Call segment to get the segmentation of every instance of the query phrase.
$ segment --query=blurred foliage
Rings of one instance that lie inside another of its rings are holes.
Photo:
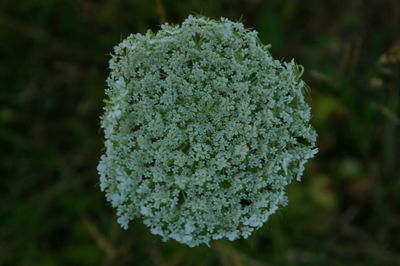
[[[0,265],[288,265],[400,265],[400,136],[399,132],[400,48],[400,1],[396,0],[304,0],[230,0],[153,0],[70,0],[26,0],[20,1],[2,0],[0,7]],[[99,121],[102,111],[107,65],[112,47],[132,32],[145,32],[148,28],[156,30],[162,22],[180,23],[190,13],[197,13],[216,18],[223,16],[232,19],[242,19],[246,26],[256,29],[265,43],[271,43],[274,56],[287,60],[294,59],[305,66],[304,79],[309,87],[309,101],[313,105],[314,123],[319,134],[319,155],[309,163],[302,182],[291,185],[289,191],[289,205],[281,210],[266,224],[248,239],[233,242],[217,241],[209,248],[205,246],[191,249],[172,241],[164,243],[136,219],[127,232],[118,226],[112,210],[99,190],[96,166],[103,147]]]

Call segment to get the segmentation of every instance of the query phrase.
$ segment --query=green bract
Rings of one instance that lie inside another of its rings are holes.
[[[107,81],[108,85],[105,111],[101,122],[105,135],[105,152],[98,167],[101,187],[107,198],[116,209],[119,222],[125,229],[133,218],[140,217],[153,233],[161,235],[165,241],[171,238],[193,247],[222,237],[232,240],[242,237],[247,238],[254,229],[263,225],[271,214],[287,202],[284,188],[295,179],[299,180],[303,172],[305,162],[315,154],[316,133],[310,124],[310,108],[305,102],[303,92],[305,85],[300,79],[303,69],[293,62],[283,63],[272,58],[267,46],[260,43],[256,32],[245,29],[241,23],[235,23],[223,18],[219,21],[189,16],[181,25],[175,26],[164,24],[157,33],[133,34],[116,46],[110,63],[111,73]]]

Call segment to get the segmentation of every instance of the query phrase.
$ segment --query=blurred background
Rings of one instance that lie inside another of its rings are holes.
[[[0,6],[0,265],[238,265],[400,265],[400,111],[400,0],[302,0],[185,0],[97,0],[25,0],[21,1],[1,0]],[[99,116],[102,112],[107,66],[113,46],[132,33],[143,33],[148,29],[157,30],[162,22],[181,23],[191,12],[215,18],[224,17],[234,20],[242,19],[245,25],[258,31],[263,42],[272,44],[272,54],[278,59],[295,61],[305,66],[304,79],[310,87],[308,98],[313,107],[313,122],[319,134],[317,157],[309,162],[302,182],[291,184],[288,190],[289,205],[279,211],[247,240],[213,242],[211,247],[189,248],[174,241],[163,243],[159,236],[153,236],[140,220],[133,221],[128,231],[123,230],[117,225],[114,210],[109,206],[99,188],[96,166],[103,150],[102,133],[99,127]]]

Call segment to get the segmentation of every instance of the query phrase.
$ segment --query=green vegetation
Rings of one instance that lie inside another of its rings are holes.
[[[0,265],[323,265],[400,265],[400,47],[400,2],[396,0],[355,0],[349,1],[241,0],[198,1],[158,0],[103,1],[80,0],[73,1],[47,0],[14,1],[5,0],[0,3]],[[189,248],[173,241],[162,243],[160,237],[153,236],[140,220],[134,221],[126,232],[118,226],[112,209],[100,191],[96,169],[103,147],[99,116],[102,112],[107,65],[112,47],[131,33],[157,30],[160,22],[180,23],[190,13],[197,13],[216,18],[223,16],[233,20],[241,19],[246,26],[257,29],[263,42],[272,44],[271,51],[275,57],[288,61],[292,58],[306,67],[302,78],[308,83],[309,102],[313,105],[313,122],[319,135],[317,157],[309,162],[302,182],[290,185],[288,189],[289,205],[272,216],[270,221],[248,239],[233,242],[217,241],[210,247]]]

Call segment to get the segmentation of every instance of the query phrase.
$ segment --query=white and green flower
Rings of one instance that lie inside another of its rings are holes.
[[[189,16],[181,25],[163,25],[157,33],[138,34],[132,35],[115,47],[110,64],[111,72],[107,82],[105,111],[101,119],[101,124],[105,134],[105,152],[102,156],[98,167],[101,188],[108,200],[117,211],[118,221],[124,229],[133,218],[141,218],[154,234],[161,235],[164,240],[173,239],[193,247],[222,237],[231,240],[248,237],[253,230],[262,226],[275,211],[286,203],[285,187],[295,179],[300,180],[306,161],[315,155],[316,133],[310,124],[310,108],[304,100],[303,92],[305,85],[301,78],[302,68],[293,62],[283,63],[272,58],[268,46],[261,43],[256,32],[245,29],[243,25],[224,18],[217,21],[206,18]]]

